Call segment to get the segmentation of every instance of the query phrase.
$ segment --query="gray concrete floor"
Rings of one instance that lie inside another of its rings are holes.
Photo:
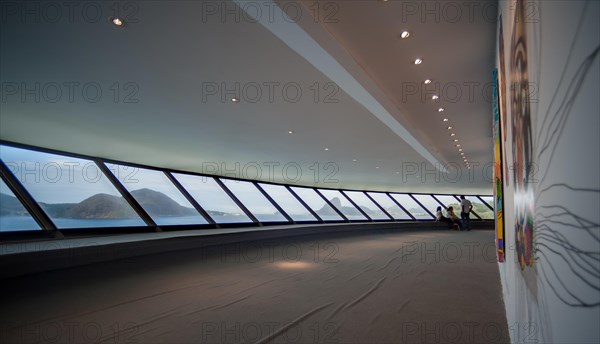
[[[356,343],[508,343],[509,339],[494,248],[494,232],[487,230],[464,232],[437,230],[415,230],[411,231],[387,231],[369,234],[347,233],[281,239],[146,256],[14,278],[0,281],[0,343]]]

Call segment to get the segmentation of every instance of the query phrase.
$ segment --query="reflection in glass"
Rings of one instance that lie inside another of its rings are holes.
[[[352,220],[366,220],[365,216],[337,190],[319,189],[319,193],[320,192],[339,210],[345,215],[347,219]]]
[[[456,215],[460,217],[460,203],[455,197],[446,195],[436,195],[435,197],[441,202],[442,202],[447,209],[450,206],[452,206]]]
[[[38,224],[1,178],[0,181],[0,232],[36,230],[42,229]]]
[[[93,161],[65,156],[39,152],[6,146],[0,146],[0,156],[7,166],[52,220],[58,228],[118,227],[127,226],[145,226],[145,224]]]
[[[495,219],[495,215],[494,211],[484,204],[477,197],[473,196],[466,196],[465,198],[471,201],[473,207],[472,211],[481,217],[481,219],[490,220]],[[485,201],[489,200],[488,204],[490,204],[493,208],[493,197],[482,197]],[[471,216],[472,219],[475,216]]]
[[[321,196],[312,189],[308,188],[298,187],[291,187],[292,190],[324,221],[338,221],[343,219],[332,207],[327,204]]]
[[[216,182],[212,177],[206,177],[184,174],[173,173],[173,175],[179,182],[211,217],[217,223],[248,223],[252,221],[243,211]]]
[[[284,186],[269,184],[261,184],[260,185],[269,195],[294,221],[315,221],[317,220]]]
[[[362,192],[354,191],[345,191],[344,193],[366,213],[371,219],[384,220],[390,220],[390,218],[372,201]]]
[[[226,186],[260,222],[271,222],[275,221],[280,222],[289,222],[258,189],[250,182],[240,181],[225,179],[220,179]]]
[[[494,196],[481,196],[481,199],[488,205],[493,208],[495,208]]]
[[[395,219],[403,220],[408,219],[413,219],[401,208],[387,195],[383,193],[373,192],[368,192],[369,195],[381,206]]]
[[[436,209],[441,206],[438,202],[429,195],[423,195],[413,194],[414,197],[428,210],[433,214],[436,214]],[[456,212],[454,213],[458,215],[456,216],[460,216],[460,212]]]
[[[157,225],[175,225],[206,224],[208,223],[172,183],[162,171],[145,169],[135,167],[112,164],[106,164],[111,171],[148,214],[155,221]]]
[[[392,193],[391,196],[399,203],[418,220],[421,219],[425,220],[434,218],[429,214],[420,206],[408,195],[404,194],[398,194]]]

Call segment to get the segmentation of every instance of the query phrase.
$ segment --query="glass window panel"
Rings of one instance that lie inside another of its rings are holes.
[[[142,207],[158,225],[174,225],[205,224],[209,223],[200,215],[194,207],[167,177],[162,171],[145,169],[128,166],[112,164],[106,164],[111,171]]]
[[[145,226],[145,224],[93,161],[5,146],[0,146],[0,157],[52,220],[58,228],[120,227],[125,226]]]
[[[357,204],[371,219],[381,219],[390,220],[390,218],[372,201],[362,192],[354,191],[345,191],[344,193],[351,198],[353,202]]]
[[[481,199],[486,202],[486,204],[493,208],[495,208],[494,196],[481,196]]]
[[[225,179],[221,179],[221,180],[258,220],[262,222],[271,222],[275,221],[280,222],[286,222],[288,221],[258,189],[250,182],[240,181]]]
[[[432,219],[432,216],[430,215],[420,206],[407,194],[391,194],[391,196],[403,206],[409,212],[418,220],[423,219]]]
[[[179,174],[173,173],[174,176],[190,194],[213,219],[217,223],[247,223],[252,221],[244,212],[229,196],[217,183],[212,177],[206,177],[184,174]]]
[[[2,179],[0,179],[0,232],[35,230],[40,230],[41,228],[38,224]]]
[[[269,184],[261,184],[260,185],[270,196],[274,201],[278,203],[281,208],[295,221],[316,221],[317,219],[297,200],[295,196],[290,193],[284,186]]]
[[[494,211],[484,204],[475,196],[465,196],[465,198],[472,202],[473,207],[472,211],[481,217],[481,219],[487,219],[491,220],[495,219],[495,215]],[[482,197],[489,205],[493,207],[494,205],[493,201],[493,197]],[[471,219],[478,219],[473,215],[471,215]]]
[[[446,195],[436,195],[435,197],[441,202],[445,205],[446,209],[450,206],[452,206],[456,215],[460,217],[460,203],[455,197]]]
[[[291,187],[292,190],[319,216],[322,220],[327,221],[337,221],[344,219],[330,206],[325,201],[315,190],[309,188],[297,187]]]
[[[427,209],[433,214],[437,213],[436,212],[437,207],[441,206],[438,202],[429,195],[412,195]],[[457,213],[458,216],[460,216],[460,213]]]
[[[350,220],[366,220],[363,214],[342,195],[339,191],[335,190],[319,189],[320,192],[339,210]]]
[[[413,219],[389,197],[385,193],[369,192],[367,193],[381,206],[395,219]]]

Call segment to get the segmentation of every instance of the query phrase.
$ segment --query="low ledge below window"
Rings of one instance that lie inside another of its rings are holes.
[[[431,221],[423,222],[381,222],[285,225],[278,226],[226,228],[210,230],[193,230],[169,232],[143,233],[36,241],[6,243],[0,244],[0,279],[41,272],[139,256],[185,250],[251,241],[282,238],[298,236],[345,232],[359,232],[381,230],[447,229],[447,225]],[[495,229],[492,221],[471,221],[472,229]]]

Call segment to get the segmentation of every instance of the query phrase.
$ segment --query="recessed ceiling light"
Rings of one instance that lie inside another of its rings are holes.
[[[418,58],[416,58],[414,62],[415,65],[420,65],[423,61],[422,59]]]
[[[432,81],[429,79],[428,79],[423,82],[426,84],[431,84]]]
[[[450,120],[448,118],[444,118],[443,120],[444,122],[448,122]]]
[[[237,98],[231,98],[231,102],[237,103],[238,101],[239,103],[239,99]]]
[[[329,148],[324,148],[325,151],[329,151]]]
[[[460,156],[464,156],[464,152],[459,153],[462,155]]]
[[[461,147],[461,145],[460,144],[456,144],[456,147]]]
[[[453,142],[458,142],[459,140],[458,139],[454,139]]]
[[[357,159],[352,159],[353,162],[357,162]]]
[[[439,107],[438,112],[442,112],[446,110],[444,108],[440,108]]]
[[[378,166],[374,167],[377,169],[380,169],[380,167]]]
[[[402,39],[405,39],[409,37],[410,35],[411,34],[407,31],[403,31],[400,36],[401,36]]]
[[[460,147],[459,152],[462,152],[464,150],[461,148]]]
[[[288,132],[289,134],[293,134],[295,132],[293,130],[289,130]]]
[[[453,128],[454,127],[450,126],[446,128],[449,130],[452,130]]]
[[[119,18],[116,17],[111,20],[112,22],[115,26],[119,26],[119,27],[123,26],[124,22],[123,24],[123,21]]]
[[[455,133],[451,133],[450,136],[453,137],[456,135]]]
[[[432,99],[435,100],[439,99],[439,96],[438,95],[434,95],[433,94]]]

